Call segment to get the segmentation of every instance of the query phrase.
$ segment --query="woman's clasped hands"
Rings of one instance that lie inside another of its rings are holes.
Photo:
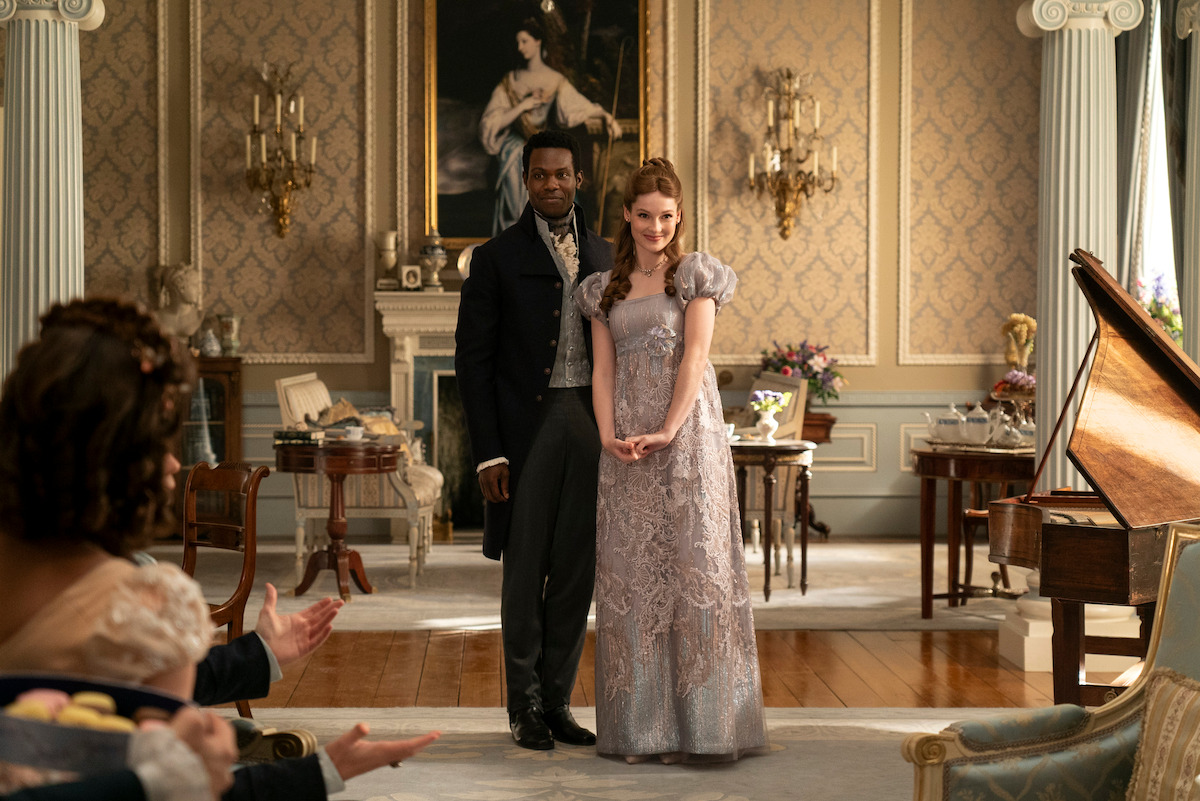
[[[674,437],[663,429],[655,432],[633,436],[624,440],[615,438],[604,443],[604,449],[624,463],[631,463],[666,447]]]

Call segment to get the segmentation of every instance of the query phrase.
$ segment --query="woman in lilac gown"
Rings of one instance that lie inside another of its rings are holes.
[[[707,358],[717,311],[732,298],[736,280],[733,270],[706,253],[681,254],[683,226],[680,182],[670,162],[653,158],[632,173],[624,198],[625,225],[618,234],[613,270],[588,277],[577,291],[576,300],[593,323],[593,401],[602,444],[598,486],[596,608],[597,750],[632,761],[730,760],[767,749],[760,677],[732,463],[714,371]]]

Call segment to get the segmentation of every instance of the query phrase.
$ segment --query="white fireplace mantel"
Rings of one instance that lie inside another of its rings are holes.
[[[382,318],[383,333],[391,340],[390,379],[391,403],[407,420],[414,417],[414,385],[415,359],[419,356],[454,356],[455,346],[454,334],[456,327],[460,294],[456,292],[435,292],[379,291],[374,294],[376,308]]]

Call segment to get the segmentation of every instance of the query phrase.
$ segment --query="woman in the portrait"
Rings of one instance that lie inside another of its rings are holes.
[[[525,65],[505,74],[493,92],[480,121],[480,138],[484,149],[498,160],[492,235],[496,235],[517,221],[527,201],[527,194],[522,179],[521,153],[525,142],[530,135],[552,126],[566,130],[583,124],[604,125],[612,138],[619,138],[622,130],[616,119],[599,105],[585,98],[564,75],[546,63],[545,34],[542,26],[536,19],[528,18],[520,26],[516,35],[517,49]]]

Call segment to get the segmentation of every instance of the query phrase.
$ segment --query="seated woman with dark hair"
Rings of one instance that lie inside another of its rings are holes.
[[[182,698],[192,698],[197,664],[208,652],[213,628],[207,605],[196,583],[173,564],[136,565],[127,557],[172,523],[171,498],[180,464],[169,450],[180,424],[180,406],[195,374],[191,361],[143,308],[118,299],[87,299],[54,306],[43,316],[41,335],[21,349],[0,397],[0,610],[0,672],[71,674],[156,688]],[[158,729],[172,763],[134,771],[146,797],[175,801],[216,797],[231,786],[230,765],[237,755],[231,726],[216,716],[186,707],[170,729]],[[395,742],[366,742],[363,723],[329,745],[326,755],[337,782],[420,752],[437,734]],[[291,761],[312,793],[274,794],[285,786],[275,764],[240,770],[234,798],[324,797],[323,772],[311,761]],[[0,793],[66,777],[0,764]],[[328,609],[317,613],[318,636],[332,618]],[[79,797],[102,798],[99,783]],[[267,618],[276,628],[290,624],[274,615]]]

